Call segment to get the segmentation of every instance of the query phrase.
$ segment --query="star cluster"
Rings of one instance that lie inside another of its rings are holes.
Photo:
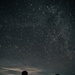
[[[15,75],[13,74],[19,75],[15,73],[15,71],[19,73],[27,67],[29,71],[29,74],[38,75],[38,74],[43,75],[41,74],[48,75],[54,75],[54,73],[59,73],[63,75],[67,74],[68,75],[74,75],[75,73],[74,68],[75,70],[75,54],[74,45],[75,41],[74,37],[74,0],[70,1],[58,0],[22,0],[10,0],[12,1],[6,0],[1,0],[0,3],[0,68],[1,72],[0,73],[3,75],[11,75],[9,74]],[[42,70],[40,73],[36,72],[36,70],[38,71]],[[11,70],[13,72],[8,72]],[[18,70],[14,69],[17,68]],[[40,68],[40,70],[37,69]],[[35,69],[34,71],[32,70]]]

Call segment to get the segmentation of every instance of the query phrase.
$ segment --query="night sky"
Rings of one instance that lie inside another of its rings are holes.
[[[29,73],[29,75],[54,75],[57,73],[59,73],[61,75],[75,75],[75,37],[74,32],[75,34],[75,25],[74,27],[75,21],[75,4],[74,0],[0,0],[0,75],[21,75],[21,73],[23,70],[27,70]]]

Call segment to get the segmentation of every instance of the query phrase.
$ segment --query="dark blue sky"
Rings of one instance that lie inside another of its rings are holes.
[[[75,20],[75,9],[74,0],[35,0],[0,0],[0,75],[20,75],[23,70],[27,70],[29,73],[31,75],[31,74],[36,75],[55,75],[53,74],[58,73],[61,75],[75,75],[75,45],[75,34],[74,36],[75,31],[74,28],[75,28],[74,24]]]

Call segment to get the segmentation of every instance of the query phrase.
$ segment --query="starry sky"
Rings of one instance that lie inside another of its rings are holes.
[[[74,27],[75,28],[74,24],[75,20],[75,4],[74,0],[0,0],[0,75],[21,75],[21,73],[23,70],[27,70],[29,74],[30,75],[54,75],[57,73],[59,73],[61,75],[75,75],[75,37],[74,33],[75,33]]]

